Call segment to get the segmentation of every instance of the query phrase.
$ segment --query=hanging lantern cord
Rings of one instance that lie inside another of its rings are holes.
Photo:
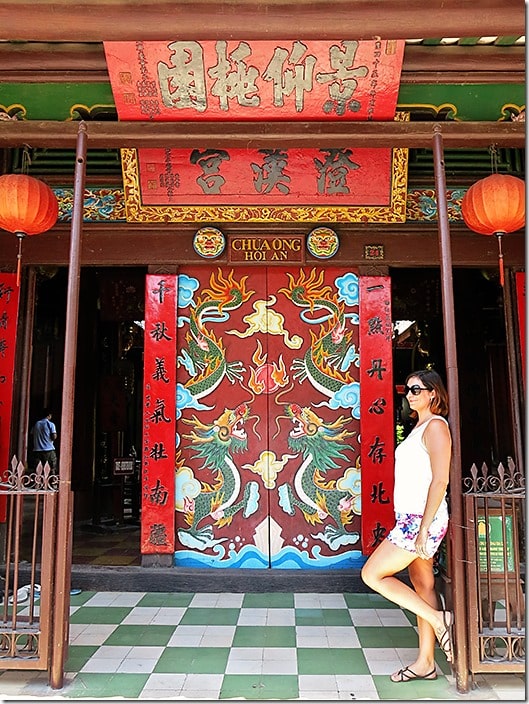
[[[19,244],[17,258],[17,277],[16,282],[18,287],[20,283],[21,268],[22,254],[22,241],[26,234],[22,232],[16,232],[16,235],[19,241]]]
[[[500,283],[503,288],[504,285],[504,264],[502,248],[502,237],[505,233],[500,231],[495,233],[498,241],[499,259],[499,265]]]
[[[497,144],[493,144],[489,147],[489,151],[491,158],[491,174],[498,174],[498,163],[499,159],[498,148]]]

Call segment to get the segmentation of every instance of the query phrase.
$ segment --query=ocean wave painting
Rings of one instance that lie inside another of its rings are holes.
[[[334,556],[323,556],[319,554],[320,550],[318,546],[314,547],[311,555],[306,551],[301,551],[291,546],[285,547],[273,556],[272,565],[270,565],[268,556],[252,545],[246,545],[239,551],[226,550],[223,545],[217,545],[214,549],[217,555],[203,555],[194,551],[184,550],[175,552],[175,566],[195,568],[229,568],[260,569],[272,567],[276,569],[334,569],[338,570],[342,569],[361,568],[367,558],[358,550],[354,550]]]

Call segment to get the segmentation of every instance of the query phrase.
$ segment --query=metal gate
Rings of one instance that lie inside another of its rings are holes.
[[[490,472],[485,463],[480,470],[473,464],[470,477],[463,480],[467,490],[464,495],[465,532],[467,560],[466,564],[468,603],[469,668],[472,673],[485,672],[525,672],[525,604],[522,585],[525,581],[525,566],[520,564],[520,556],[524,554],[525,518],[525,482],[523,474],[517,471],[513,461],[510,457],[506,469],[501,463],[495,472]]]
[[[35,473],[27,474],[23,464],[14,457],[0,487],[0,500],[6,508],[6,552],[0,580],[3,590],[0,608],[0,669],[14,669],[49,670],[51,663],[53,582],[54,576],[55,546],[58,487],[59,481],[57,476],[50,473],[50,465],[38,463]],[[40,585],[35,582],[39,573]]]

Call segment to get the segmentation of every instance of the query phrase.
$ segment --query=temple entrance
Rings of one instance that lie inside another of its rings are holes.
[[[361,558],[360,527],[358,296],[358,276],[349,270],[336,268],[244,268],[211,270],[203,267],[182,267],[178,279],[178,317],[176,495],[176,565],[220,567],[278,567],[282,568],[351,567]]]
[[[176,564],[207,565],[212,558],[237,566],[236,556],[260,566],[275,566],[286,555],[282,566],[305,560],[314,546],[322,561],[348,560],[360,545],[351,541],[332,551],[330,526],[339,534],[340,522],[329,498],[326,511],[320,509],[345,475],[353,478],[359,449],[351,408],[331,408],[329,379],[318,384],[306,361],[329,342],[332,309],[330,291],[326,291],[319,310],[297,304],[292,284],[298,280],[300,270],[250,268],[233,270],[236,282],[247,276],[244,289],[255,293],[237,309],[201,310],[202,339],[193,336],[188,308],[180,307],[178,379],[186,389],[192,357],[189,345],[196,345],[195,365],[206,342],[215,339],[231,367],[215,389],[189,387],[198,407],[186,406],[178,420],[176,529],[178,534]],[[140,565],[138,460],[140,456],[143,373],[145,268],[82,268],[72,482],[75,497],[73,562],[106,565]],[[501,291],[495,272],[461,268],[454,273],[461,407],[463,475],[474,461],[503,462],[512,451],[512,434],[505,365],[505,331]],[[409,320],[413,323],[394,340],[393,374],[397,386],[410,370],[433,363],[438,370],[445,370],[439,273],[435,267],[391,270],[393,321]],[[53,408],[59,434],[67,270],[51,268],[39,270],[33,344],[30,425],[44,406]],[[219,458],[205,441],[209,432],[219,426],[235,432],[244,427],[245,442],[232,444],[223,464],[228,470],[230,457],[240,489],[232,504],[217,518],[189,522],[189,500],[183,479],[189,476],[193,493],[202,481],[202,502],[207,484],[215,492]],[[307,494],[304,462],[314,451],[303,446],[303,433],[318,425],[334,432],[335,467],[324,473],[327,455],[319,458],[321,467]],[[215,292],[216,268],[184,267],[181,272],[200,289]],[[333,288],[350,270],[325,267],[313,285],[314,292]],[[349,356],[340,357],[338,387],[348,376],[357,378],[353,352],[355,337],[349,340]],[[222,540],[211,550],[192,547],[193,538],[211,521],[210,540]],[[350,523],[341,523],[346,540],[359,532],[359,515],[353,504]],[[339,352],[340,336],[354,330],[354,307],[345,308],[346,329],[330,340]],[[396,395],[397,422],[406,422],[406,411]],[[245,369],[242,382],[237,377],[237,362]],[[230,516],[230,512],[241,500],[244,504]],[[340,429],[341,415],[349,420]],[[128,464],[116,465],[115,460],[129,460]],[[257,483],[259,499],[252,494]],[[231,269],[221,271],[226,280]]]

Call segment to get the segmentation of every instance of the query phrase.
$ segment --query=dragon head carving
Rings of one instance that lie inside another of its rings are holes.
[[[243,451],[247,448],[247,435],[244,425],[250,416],[250,406],[246,403],[241,403],[234,409],[226,408],[220,416],[211,423],[204,423],[194,415],[191,419],[181,419],[193,427],[190,433],[182,436],[191,441],[190,446],[197,451],[196,456],[205,459],[204,466],[217,467],[224,461],[225,455]]]
[[[347,430],[346,424],[351,422],[351,419],[341,416],[328,424],[308,407],[302,407],[295,403],[286,405],[286,416],[291,419],[293,426],[289,434],[289,447],[294,451],[303,453],[305,457],[311,454],[317,467],[322,471],[338,467],[334,460],[345,458],[344,450],[350,449],[349,443],[343,443],[345,439],[354,435],[353,431]]]

